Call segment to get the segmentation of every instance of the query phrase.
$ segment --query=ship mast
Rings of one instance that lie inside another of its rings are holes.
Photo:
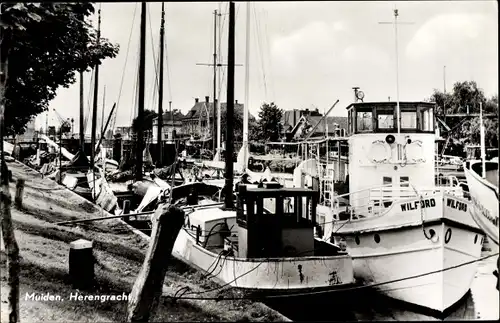
[[[144,144],[143,140],[144,136],[143,122],[144,116],[144,109],[145,87],[145,61],[146,39],[146,2],[143,1],[141,4],[141,16],[140,39],[140,50],[139,73],[139,79],[138,118],[137,124],[138,124],[137,142],[136,149],[136,172],[135,177],[136,181],[141,181],[143,178],[142,170],[143,168],[143,156]]]
[[[244,99],[243,122],[243,171],[246,171],[248,163],[248,117],[249,95],[249,85],[250,69],[249,70],[250,53],[250,2],[246,2],[246,45],[245,68],[245,94]]]
[[[229,6],[229,20],[228,43],[228,62],[227,85],[227,112],[226,120],[230,121],[234,115],[234,83],[235,61],[235,5],[233,1],[230,1]],[[226,133],[225,180],[225,207],[228,209],[234,209],[233,199],[233,122],[227,122]]]
[[[91,149],[91,157],[90,164],[92,172],[93,178],[93,183],[92,198],[94,199],[96,198],[95,193],[95,169],[94,167],[96,150],[95,152],[96,139],[97,117],[98,94],[99,66],[99,62],[95,66],[95,81],[94,85],[93,106],[92,116]],[[98,17],[97,40],[97,46],[99,46],[100,40],[101,11],[99,8],[98,13]],[[62,145],[62,143],[59,144]]]
[[[165,19],[164,2],[162,2],[161,22],[160,31],[160,48],[159,81],[159,94],[158,111],[157,134],[158,142],[157,140],[158,154],[158,161],[157,163],[160,168],[163,164],[162,162],[163,142],[162,132],[163,128],[163,81],[164,59],[164,33]],[[173,117],[171,113],[170,114],[171,121],[173,126]],[[167,123],[168,125],[168,118]]]

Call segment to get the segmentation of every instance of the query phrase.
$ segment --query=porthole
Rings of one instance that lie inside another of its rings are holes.
[[[445,234],[445,240],[444,238],[446,245],[451,239],[452,233],[451,228],[448,228]]]
[[[359,245],[360,244],[360,240],[359,236],[356,236],[355,239],[356,244]]]
[[[375,234],[374,236],[374,240],[377,244],[378,243],[380,242],[380,238],[379,234]]]
[[[478,239],[478,235],[476,233],[474,240],[474,244],[476,244]]]

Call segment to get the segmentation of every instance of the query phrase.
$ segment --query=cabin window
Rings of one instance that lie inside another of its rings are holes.
[[[407,112],[409,111],[405,111],[401,112],[401,128],[404,129],[416,129],[417,127],[417,116],[415,111]]]
[[[401,176],[400,179],[400,186],[403,187],[409,187],[409,177],[407,176]]]
[[[393,113],[379,113],[377,116],[377,125],[378,129],[393,129],[394,127],[394,117]]]
[[[421,115],[421,130],[424,131],[434,131],[434,118],[433,109],[431,108],[427,108],[422,110]]]
[[[276,198],[265,198],[264,197],[263,202],[264,213],[275,214],[276,212]]]
[[[383,179],[383,185],[388,185],[392,184],[392,177],[390,177],[384,176]]]
[[[357,131],[371,131],[373,130],[372,121],[372,112],[364,112],[358,111],[357,114]]]

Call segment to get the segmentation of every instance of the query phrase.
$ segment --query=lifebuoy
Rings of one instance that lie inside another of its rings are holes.
[[[382,140],[376,140],[378,141],[373,141],[372,144],[371,148],[369,152],[369,159],[374,162],[377,163],[381,163],[385,162],[389,160],[391,155],[391,150],[389,144]],[[375,147],[382,145],[385,149],[385,156],[377,158],[378,156],[373,157],[373,151]]]
[[[445,234],[445,239],[444,239],[446,244],[450,241],[452,234],[451,228],[448,228]]]

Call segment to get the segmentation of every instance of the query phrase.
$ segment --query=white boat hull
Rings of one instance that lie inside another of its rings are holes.
[[[211,272],[215,278],[228,286],[253,290],[269,290],[286,292],[295,291],[303,291],[311,289],[318,289],[333,288],[353,283],[352,259],[349,255],[329,256],[282,258],[250,259],[240,258],[232,256],[221,256],[217,253],[212,252],[196,244],[195,240],[187,230],[181,229],[174,245],[172,255],[190,265],[207,272]]]
[[[476,260],[480,257],[483,237],[479,228],[473,221],[470,214],[471,205],[469,201],[445,194],[437,194],[426,197],[427,200],[433,199],[433,207],[426,208],[412,207],[420,202],[419,198],[395,202],[383,215],[336,223],[332,232],[344,237],[348,253],[353,257],[354,276],[368,285],[375,284],[375,288],[389,297],[442,313],[455,304],[468,292],[477,269],[477,262],[452,269],[450,267]],[[411,203],[412,208],[402,212],[401,204]],[[449,199],[455,200],[455,204],[448,203]],[[430,238],[432,229],[435,237]],[[422,227],[422,217],[425,223]]]
[[[469,190],[473,202],[472,215],[474,219],[477,223],[494,243],[498,246],[499,242],[499,212],[498,187],[496,187],[471,169],[464,165],[464,172],[466,177]],[[472,161],[471,166],[474,164],[481,163],[481,161]],[[497,170],[496,176],[498,176],[498,172]]]

